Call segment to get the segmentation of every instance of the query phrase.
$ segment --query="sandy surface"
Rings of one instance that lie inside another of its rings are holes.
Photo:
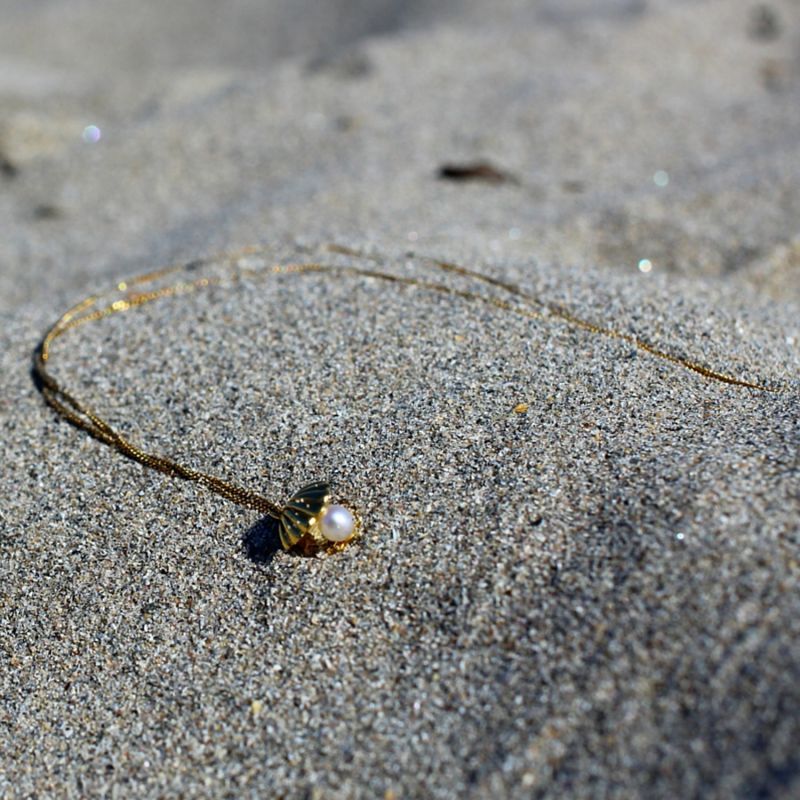
[[[795,2],[505,2],[391,3],[233,3],[223,17],[218,4],[86,2],[4,3],[0,42],[0,442],[0,796],[45,797],[790,797],[800,792],[800,605],[797,580],[800,507],[800,10]],[[534,320],[479,303],[371,279],[325,275],[289,276],[222,287],[115,316],[59,340],[52,359],[55,374],[139,443],[282,500],[310,479],[329,478],[365,515],[364,537],[340,555],[311,559],[276,551],[258,515],[131,463],[53,416],[30,381],[30,355],[45,328],[71,301],[161,264],[255,243],[270,244],[268,259],[360,263],[322,247],[330,240],[368,251],[392,274],[443,280],[419,254],[447,258],[513,282],[538,298],[718,369],[777,388],[773,394],[722,385],[551,317]],[[439,178],[442,167],[489,164],[472,182]],[[89,124],[102,132],[95,144],[82,139]]]

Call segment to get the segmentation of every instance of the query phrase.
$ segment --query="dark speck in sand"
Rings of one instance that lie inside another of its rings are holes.
[[[751,38],[763,41],[773,41],[779,38],[781,33],[781,25],[779,17],[776,11],[766,4],[758,5],[752,12],[750,18],[749,33]]]
[[[469,181],[498,184],[505,183],[520,184],[519,179],[507,172],[498,168],[486,161],[472,161],[464,163],[453,162],[444,164],[439,168],[439,179],[447,181],[455,181],[459,183],[465,183]]]
[[[45,221],[54,220],[63,216],[63,213],[61,209],[53,204],[44,203],[36,206],[33,210],[33,215],[36,220]]]
[[[507,172],[498,168],[486,161],[459,163],[454,162],[444,164],[439,168],[438,175],[439,179],[460,182],[481,182],[493,184],[501,184],[505,183],[520,184],[519,179]]]
[[[4,156],[0,155],[0,173],[6,178],[11,179],[17,177],[19,173],[19,169],[11,160]]]

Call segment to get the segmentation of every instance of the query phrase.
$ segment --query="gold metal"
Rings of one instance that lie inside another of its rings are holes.
[[[246,256],[265,256],[268,248],[251,247],[183,265],[174,265],[119,282],[114,289],[125,296],[104,304],[104,295],[92,295],[66,311],[45,334],[34,355],[33,374],[45,401],[70,423],[134,461],[172,477],[193,481],[229,500],[278,520],[281,542],[285,548],[320,546],[317,530],[319,514],[330,500],[330,486],[323,482],[308,485],[293,495],[285,506],[226,480],[185,466],[167,457],[149,452],[135,444],[55,380],[47,368],[54,342],[63,335],[83,325],[169,297],[181,297],[224,282],[224,277],[206,276],[148,290],[142,288],[180,272],[193,272],[205,265],[220,264],[227,267],[226,277],[234,283],[244,277],[253,278],[287,274],[327,273],[333,275],[379,279],[397,285],[415,287],[472,302],[483,303],[504,311],[535,320],[555,320],[592,334],[618,339],[654,357],[713,381],[761,392],[779,393],[785,390],[781,387],[735,376],[697,361],[679,356],[639,338],[582,318],[560,305],[545,302],[512,284],[450,262],[424,257],[417,259],[437,272],[455,275],[507,293],[513,300],[451,286],[431,280],[401,275],[366,266],[346,266],[316,262],[279,264],[257,270],[242,263]],[[335,244],[327,246],[328,252],[375,263],[384,263],[385,257],[364,253]],[[362,526],[358,509],[350,508],[356,520],[356,531]],[[528,405],[522,402],[513,409],[520,414]],[[342,543],[329,548],[341,549]]]
[[[325,482],[316,482],[303,488],[292,496],[287,503],[281,514],[279,522],[281,542],[284,548],[288,550],[297,544],[303,537],[308,537],[318,544],[324,544],[324,540],[319,531],[319,519],[324,510],[331,500],[331,489],[329,484]]]

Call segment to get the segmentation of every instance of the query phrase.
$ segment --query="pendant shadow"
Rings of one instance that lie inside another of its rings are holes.
[[[264,517],[257,522],[244,533],[242,539],[243,548],[248,559],[257,564],[267,564],[271,562],[277,553],[282,550],[279,534],[279,525],[278,520],[268,517]]]

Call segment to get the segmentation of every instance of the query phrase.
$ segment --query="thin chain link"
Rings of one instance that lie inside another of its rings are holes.
[[[431,258],[420,259],[435,269],[503,290],[515,298],[516,302],[415,277],[399,275],[371,268],[314,262],[276,265],[271,267],[254,269],[241,264],[243,257],[267,254],[267,248],[253,247],[186,264],[173,266],[147,273],[119,283],[115,291],[125,293],[124,297],[105,306],[98,306],[106,295],[92,295],[66,311],[47,332],[34,355],[33,370],[37,385],[47,403],[70,423],[134,461],[167,475],[198,483],[228,500],[277,519],[283,511],[280,505],[250,490],[218,477],[190,468],[162,455],[151,453],[137,446],[55,380],[47,368],[53,343],[63,335],[81,326],[164,298],[183,296],[225,282],[223,277],[213,276],[181,281],[169,286],[143,291],[138,289],[181,272],[194,271],[206,264],[222,264],[228,267],[227,278],[235,283],[240,279],[282,274],[324,273],[377,279],[396,284],[423,289],[472,302],[478,302],[531,319],[554,318],[581,330],[623,341],[652,356],[715,381],[757,391],[776,393],[784,390],[760,382],[742,379],[692,360],[671,353],[634,336],[577,316],[562,306],[544,302],[514,285],[459,265]],[[380,263],[385,258],[337,245],[328,245],[328,252]]]

